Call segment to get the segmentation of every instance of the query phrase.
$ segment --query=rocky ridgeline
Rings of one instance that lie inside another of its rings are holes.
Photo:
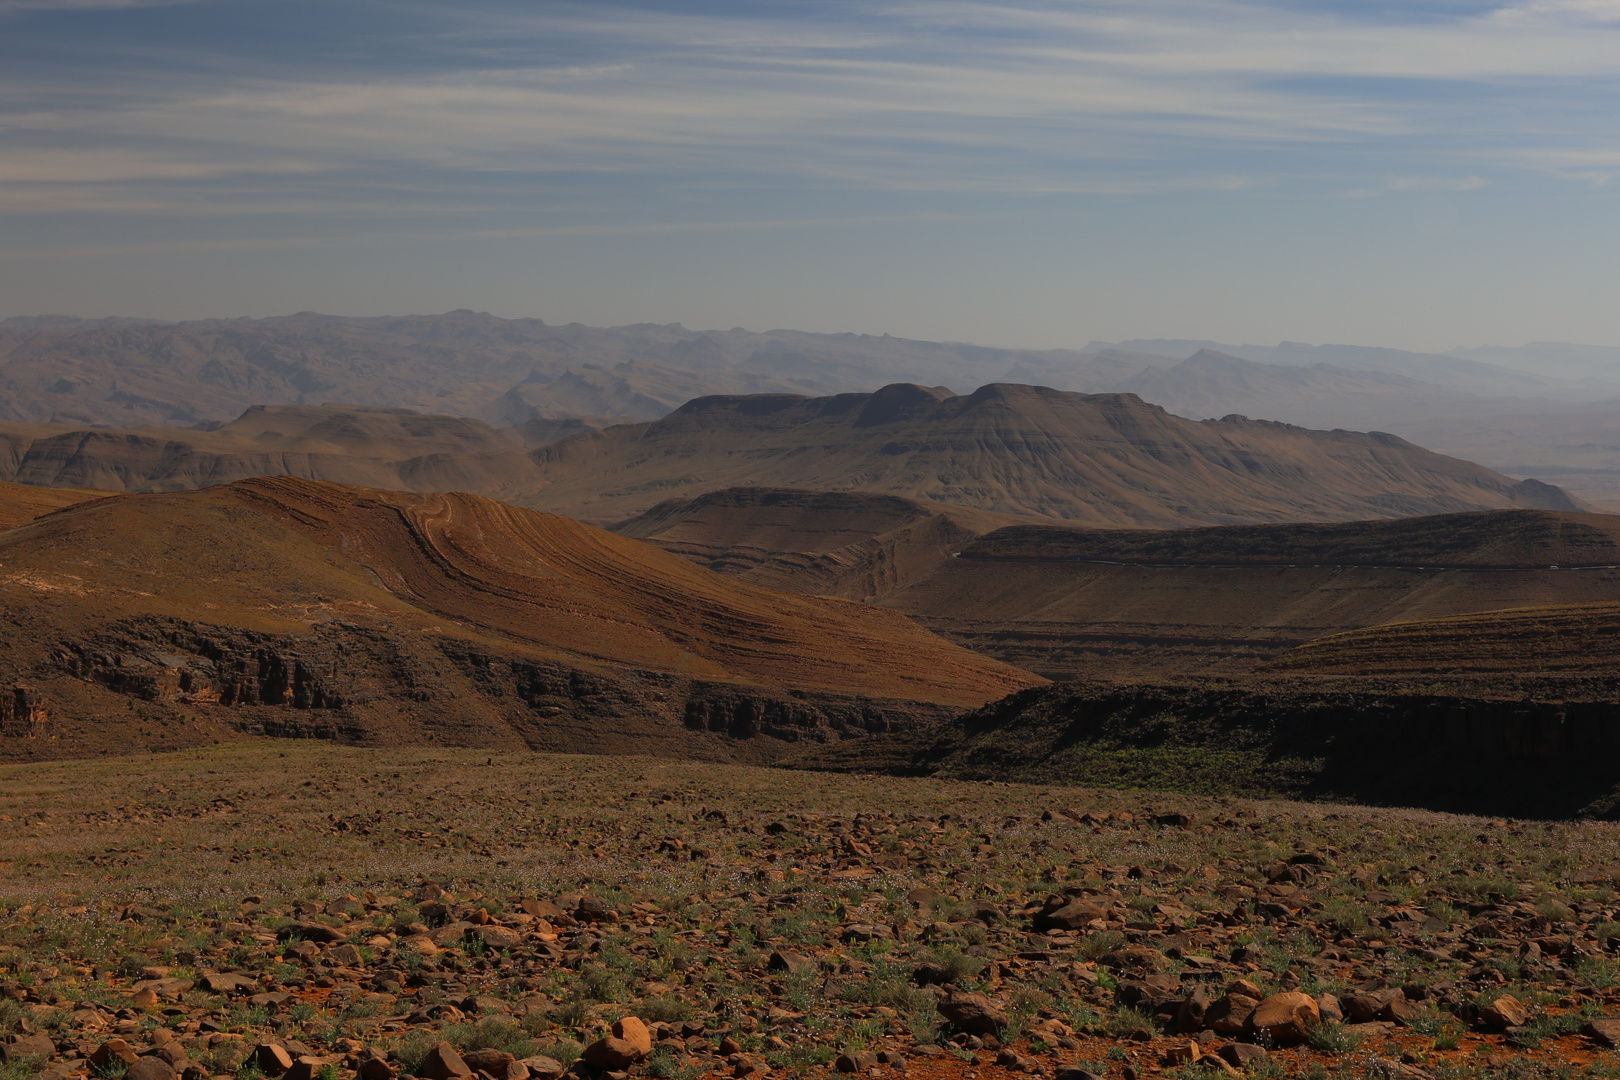
[[[691,816],[732,853],[638,831],[639,863],[697,866],[717,887],[679,902],[621,891],[488,895],[468,883],[398,882],[396,894],[366,888],[329,899],[243,900],[207,914],[134,902],[108,913],[104,933],[141,943],[116,963],[71,953],[32,905],[11,912],[0,1017],[11,1030],[0,1055],[50,1079],[123,1076],[128,1080],[474,1080],[615,1080],[858,1072],[875,1077],[1019,1075],[1085,1080],[1105,1071],[1126,1080],[1184,1066],[1273,1076],[1343,1059],[1387,1080],[1453,1076],[1451,1050],[1500,1066],[1516,1054],[1559,1060],[1620,1046],[1620,930],[1612,869],[1571,876],[1569,904],[1529,883],[1384,865],[1333,847],[1295,851],[1265,862],[1111,864],[1090,852],[1170,845],[1233,850],[1265,825],[1250,811],[1199,819],[1187,813],[1054,810],[996,821],[941,815],[789,813],[773,820],[700,808]],[[1044,885],[999,891],[966,888],[1016,843],[1042,853]],[[1475,840],[1485,854],[1522,827],[1490,822]],[[623,834],[567,841],[598,856],[620,851]],[[83,906],[56,917],[95,920]],[[334,835],[354,827],[333,817]]]

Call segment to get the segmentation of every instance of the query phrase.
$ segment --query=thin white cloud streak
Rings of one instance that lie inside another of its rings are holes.
[[[625,236],[816,229],[872,225],[909,224],[950,224],[969,220],[969,215],[936,213],[839,217],[731,220],[725,221],[667,222],[456,229],[367,231],[366,242],[515,240],[558,237]],[[354,236],[316,235],[187,240],[73,246],[65,245],[0,247],[0,259],[29,260],[47,258],[77,258],[160,251],[207,252],[353,246]]]
[[[133,8],[174,6],[203,2],[203,0],[0,0],[0,16],[46,12],[121,10]]]
[[[371,84],[244,78],[199,92],[191,78],[147,95],[0,115],[0,130],[70,134],[75,146],[21,151],[0,162],[0,184],[176,183],[180,205],[186,184],[279,174],[360,176],[391,167],[495,173],[612,171],[638,175],[716,172],[898,190],[1044,192],[1150,189],[1191,168],[1208,175],[1175,179],[1195,187],[1248,186],[1265,180],[1185,161],[1185,145],[1276,148],[1290,143],[1373,145],[1454,133],[1469,101],[1430,102],[1383,88],[1390,80],[1541,86],[1620,75],[1620,1],[1534,0],[1475,17],[1421,25],[1380,25],[1227,0],[1188,0],[1150,5],[1084,2],[1018,7],[937,0],[884,8],[877,22],[851,21],[845,33],[694,16],[592,17],[577,8],[555,19],[503,17],[532,34],[554,29],[621,49],[622,58],[559,69],[508,67],[411,79],[373,77]],[[1620,139],[1596,131],[1604,146],[1522,146],[1530,132],[1491,130],[1458,154],[1518,167],[1594,169],[1620,146]],[[0,82],[6,100],[27,101],[30,87]]]

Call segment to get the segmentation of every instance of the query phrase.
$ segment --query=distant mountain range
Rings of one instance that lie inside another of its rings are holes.
[[[821,395],[867,391],[902,381],[964,392],[989,383],[1024,383],[1083,393],[1131,393],[1194,420],[1239,415],[1325,429],[1382,430],[1522,478],[1531,476],[1559,484],[1598,505],[1620,505],[1619,411],[1593,406],[1620,399],[1620,349],[1550,343],[1455,350],[1442,354],[1340,345],[1235,345],[1174,338],[1090,343],[1084,350],[1025,350],[853,334],[689,330],[677,324],[592,328],[459,310],[438,315],[362,319],[306,313],[283,317],[165,323],[138,319],[9,318],[0,322],[0,420],[120,429],[220,427],[254,406],[318,406],[336,402],[482,420],[493,428],[523,427],[519,441],[529,446],[619,422],[656,420],[699,396],[775,393]],[[1514,417],[1512,438],[1483,437],[1506,426],[1497,417]]]
[[[818,397],[780,394],[700,397],[659,420],[588,430],[549,444],[527,441],[524,428],[495,429],[473,419],[354,407],[279,406],[250,409],[235,422],[210,431],[151,429],[127,431],[0,423],[0,479],[49,486],[139,491],[195,488],[260,475],[280,475],[418,491],[468,491],[602,523],[622,522],[668,499],[742,486],[873,492],[999,514],[1135,527],[1362,519],[1519,507],[1571,510],[1583,508],[1556,487],[1511,478],[1465,461],[1443,457],[1390,435],[1317,431],[1258,419],[1188,420],[1129,394],[1080,394],[1018,384],[990,384],[969,395],[897,383],[872,393]],[[556,434],[546,421],[532,421],[544,439]]]
[[[1020,382],[1082,392],[1133,392],[1197,418],[1243,412],[1265,418],[1332,427],[1375,428],[1422,407],[1450,411],[1529,401],[1581,401],[1620,396],[1620,350],[1546,345],[1439,355],[1341,345],[1252,346],[1162,339],[1090,344],[1083,350],[1024,350],[851,334],[689,330],[677,324],[592,328],[458,310],[440,315],[360,318],[304,313],[285,317],[161,323],[145,320],[30,317],[0,320],[0,419],[135,427],[227,421],[252,405],[350,403],[474,417],[505,427],[536,419],[596,416],[654,419],[701,395],[786,392],[817,394],[868,390],[899,381],[964,390],[991,382]]]
[[[1561,490],[1531,481],[1518,482],[1473,464],[1436,455],[1393,436],[1340,431],[1326,432],[1243,418],[1200,422],[1173,415],[1130,394],[1085,395],[1016,384],[991,384],[967,395],[899,383],[876,392],[817,398],[777,395],[702,398],[651,424],[615,426],[534,451],[540,482],[518,483],[500,497],[604,522],[642,512],[661,499],[736,486],[800,487],[832,491],[870,491],[1007,514],[1035,515],[1087,523],[1159,527],[1250,522],[1346,520],[1513,507],[1579,509]]]
[[[689,330],[676,324],[598,328],[550,325],[538,319],[508,320],[464,310],[431,316],[352,318],[305,313],[286,317],[163,323],[135,320],[77,320],[57,317],[13,318],[0,322],[0,420],[125,426],[183,426],[232,419],[252,405],[347,403],[474,417],[505,427],[533,419],[596,415],[651,420],[694,398],[712,394],[869,390],[899,380],[974,386],[993,380],[1048,382],[1080,390],[1125,377],[1162,358],[993,348],[851,334]]]

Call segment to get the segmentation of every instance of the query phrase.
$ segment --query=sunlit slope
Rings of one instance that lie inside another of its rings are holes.
[[[61,513],[0,536],[0,596],[62,624],[147,613],[261,628],[272,633],[338,620],[403,632],[481,637],[508,642],[539,656],[575,663],[645,668],[766,686],[955,704],[983,701],[1033,681],[1025,674],[947,644],[893,613],[827,600],[776,593],[719,576],[676,556],[568,519],[524,510],[469,495],[416,495],[279,478],[250,480],[196,492],[118,497]]]
[[[111,492],[79,489],[46,488],[5,482],[0,482],[0,531],[8,530],[30,522],[46,514],[90,500],[106,496]]]

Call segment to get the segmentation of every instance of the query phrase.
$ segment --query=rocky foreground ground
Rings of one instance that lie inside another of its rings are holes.
[[[127,759],[0,767],[0,1080],[33,1076],[167,1080],[527,1079],[861,1074],[879,1078],[1253,1076],[1365,1077],[1620,1076],[1619,828],[1610,824],[1496,821],[1428,813],[1043,787],[799,773],[640,759],[345,749],[311,742],[262,742]]]

